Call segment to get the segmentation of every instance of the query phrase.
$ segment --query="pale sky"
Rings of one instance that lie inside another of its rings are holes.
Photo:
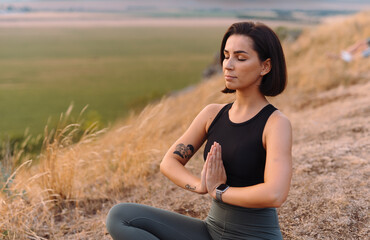
[[[285,9],[290,10],[294,9],[315,10],[361,10],[370,8],[369,0],[287,0],[2,0],[0,3],[0,7],[6,4],[12,4],[15,6],[28,6],[33,9],[42,8],[54,9],[67,8],[83,8],[89,10],[95,9],[96,10],[124,10],[129,6],[134,7],[132,6],[148,7],[157,9],[170,8],[201,9],[210,9],[214,8],[229,9]]]

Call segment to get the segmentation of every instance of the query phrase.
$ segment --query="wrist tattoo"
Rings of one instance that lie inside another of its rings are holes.
[[[174,152],[173,153],[179,156],[184,159],[190,159],[191,157],[194,153],[194,147],[190,144],[189,143],[186,147],[183,143],[181,143],[177,145]]]
[[[193,191],[197,190],[196,189],[195,185],[194,187],[191,187],[188,183],[187,185],[186,183],[185,188],[189,190]]]

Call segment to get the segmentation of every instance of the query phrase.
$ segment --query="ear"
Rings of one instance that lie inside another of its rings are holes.
[[[261,76],[263,76],[269,73],[271,69],[271,59],[269,58],[267,59],[263,62],[262,61],[262,65]]]

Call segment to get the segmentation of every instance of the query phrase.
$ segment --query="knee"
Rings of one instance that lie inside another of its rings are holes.
[[[130,211],[131,208],[132,210],[132,204],[130,203],[121,203],[112,207],[108,213],[106,220],[106,226],[108,231],[111,232],[111,230],[115,224],[124,224],[127,222],[125,218],[126,213]]]

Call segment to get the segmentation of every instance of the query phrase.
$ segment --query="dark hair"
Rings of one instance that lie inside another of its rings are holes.
[[[263,76],[259,90],[266,96],[275,96],[281,93],[286,88],[287,76],[286,64],[284,55],[281,44],[276,34],[268,27],[262,23],[246,22],[239,22],[231,25],[226,32],[223,38],[220,51],[220,62],[222,67],[225,58],[224,51],[225,46],[228,39],[231,35],[243,35],[252,39],[254,43],[252,47],[257,53],[260,61],[264,61],[269,58],[271,59],[271,68],[270,72]],[[226,88],[221,92],[226,93],[232,93],[236,91]]]

